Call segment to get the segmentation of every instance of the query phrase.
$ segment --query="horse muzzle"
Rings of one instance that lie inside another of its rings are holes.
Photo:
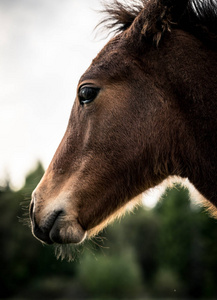
[[[70,244],[68,243],[78,244],[82,242],[86,237],[86,231],[82,227],[76,218],[71,214],[67,214],[64,208],[60,207],[56,207],[55,209],[44,209],[44,213],[40,211],[40,207],[42,210],[42,205],[37,205],[37,198],[34,194],[30,206],[30,215],[32,231],[33,235],[38,239],[44,243],[49,244],[55,244],[53,243],[62,244]]]

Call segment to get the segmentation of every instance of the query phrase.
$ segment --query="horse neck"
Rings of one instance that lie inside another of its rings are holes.
[[[168,59],[166,68],[169,80],[172,84],[172,88],[174,95],[178,95],[179,107],[184,117],[186,124],[186,129],[189,133],[186,143],[186,150],[190,153],[185,153],[186,163],[189,166],[187,175],[192,182],[204,196],[216,205],[217,205],[217,151],[216,147],[217,139],[217,76],[216,72],[217,68],[217,56],[216,51],[207,48],[199,42],[194,40],[191,45],[189,39],[186,39],[185,43],[180,44],[180,41],[174,46],[173,53]]]

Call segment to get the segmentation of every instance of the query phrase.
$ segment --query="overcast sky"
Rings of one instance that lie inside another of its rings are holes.
[[[94,28],[102,17],[96,10],[100,9],[100,0],[0,0],[0,142],[0,185],[6,176],[10,176],[13,187],[20,188],[28,171],[34,167],[37,160],[41,160],[46,169],[63,135],[66,128],[70,112],[75,96],[77,81],[106,42],[99,37],[95,38]]]

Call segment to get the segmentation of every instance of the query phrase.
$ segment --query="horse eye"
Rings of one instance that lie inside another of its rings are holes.
[[[81,105],[87,104],[93,101],[97,96],[100,89],[95,87],[92,87],[84,86],[82,87],[81,87],[78,93],[79,100]]]

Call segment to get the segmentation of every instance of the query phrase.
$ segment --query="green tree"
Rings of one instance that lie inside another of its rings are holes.
[[[114,299],[129,298],[136,298],[140,296],[143,289],[142,281],[141,272],[140,268],[134,256],[134,252],[125,249],[125,252],[121,256],[117,254],[115,255],[107,255],[99,254],[94,258],[92,255],[86,254],[79,264],[78,274],[78,278],[82,284],[87,293],[90,298],[93,297],[110,299],[110,298]]]
[[[213,241],[217,229],[216,222],[200,210],[195,208],[190,200],[188,190],[177,185],[174,189],[166,191],[161,200],[154,210],[158,214],[161,224],[160,237],[158,247],[158,262],[159,270],[163,270],[171,272],[175,278],[179,279],[179,285],[186,296],[195,298],[216,297],[216,289],[214,289],[214,282],[216,282],[216,261],[217,249],[216,245]]]
[[[121,221],[117,221],[106,229],[106,234],[107,242],[105,245],[111,247],[110,251],[114,253],[119,253],[121,256],[123,251],[126,249],[133,249],[137,262],[141,269],[144,280],[145,283],[149,285],[152,281],[155,273],[158,267],[157,263],[157,251],[159,236],[160,225],[158,217],[152,210],[145,210],[144,207],[140,207],[132,213],[125,216]]]

